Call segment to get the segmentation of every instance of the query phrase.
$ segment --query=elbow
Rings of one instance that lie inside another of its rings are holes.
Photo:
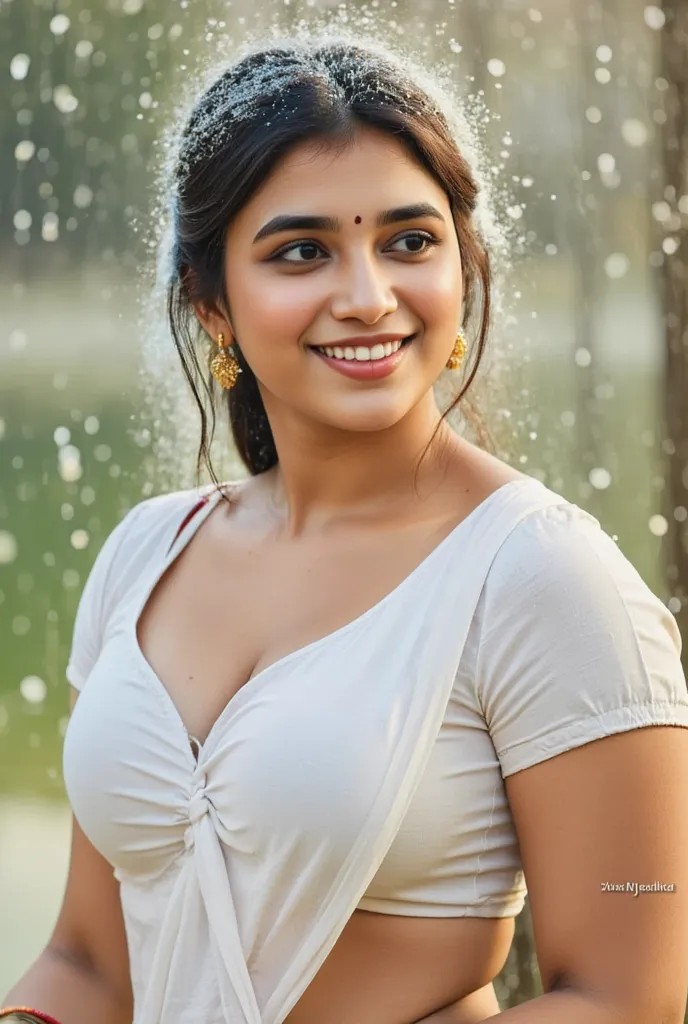
[[[660,1000],[656,992],[643,999],[629,991],[630,984],[623,993],[604,991],[583,985],[567,974],[561,971],[547,986],[546,991],[575,994],[583,1001],[597,1009],[597,1015],[594,1019],[602,1024],[685,1024],[685,1017],[688,993],[674,993]]]
[[[608,1010],[608,1016],[609,1024],[684,1024],[685,1002],[681,1005],[674,1001],[659,1004],[656,1000],[641,1001],[636,999],[631,1002],[628,998],[624,1000],[608,998],[602,1005]]]
[[[100,968],[86,949],[52,937],[46,948],[44,954],[54,962],[73,972],[73,976],[82,978],[88,986],[98,990],[107,1003],[119,1011],[122,1020],[130,1020],[133,1015],[133,996],[129,976],[113,977],[111,972]]]

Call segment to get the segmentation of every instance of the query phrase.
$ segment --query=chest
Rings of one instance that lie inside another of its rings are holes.
[[[245,684],[278,662],[337,632],[372,609],[394,591],[450,532],[456,520],[456,510],[453,524],[445,515],[411,526],[351,532],[344,537],[305,542],[277,542],[254,530],[220,528],[219,519],[198,532],[157,582],[146,601],[137,623],[137,640],[142,653],[168,693],[189,733],[202,743],[223,709]]]

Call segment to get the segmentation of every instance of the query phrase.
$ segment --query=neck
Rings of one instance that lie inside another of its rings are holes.
[[[434,405],[434,414],[415,418],[413,423],[399,423],[388,429],[368,433],[339,431],[338,436],[323,440],[322,436],[308,444],[303,438],[287,440],[286,432],[275,432],[279,463],[264,475],[268,501],[274,514],[282,521],[280,532],[289,539],[343,525],[405,518],[413,508],[420,509],[442,483],[450,461],[467,445],[443,422],[419,468],[419,462],[440,418],[438,409]]]

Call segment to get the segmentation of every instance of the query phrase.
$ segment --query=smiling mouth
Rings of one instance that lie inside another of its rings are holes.
[[[371,358],[369,354],[362,358],[359,358],[356,354],[357,349],[364,349],[370,354],[371,346],[342,344],[331,346],[308,346],[311,350],[328,358],[336,358],[340,361],[347,362],[374,362],[385,358],[409,344],[417,337],[417,332],[403,339],[400,343],[388,343],[384,346],[386,355],[375,358]],[[347,357],[346,351],[351,350],[351,355]],[[335,355],[336,351],[342,352],[340,356]],[[329,348],[329,353],[325,350]]]

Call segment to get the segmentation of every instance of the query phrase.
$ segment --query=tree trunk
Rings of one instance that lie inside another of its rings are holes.
[[[674,598],[672,608],[684,639],[683,656],[684,668],[688,669],[688,5],[685,0],[664,0],[663,8],[666,20],[660,36],[660,74],[668,84],[664,97],[665,122],[662,133],[662,154],[664,178],[664,199],[672,209],[672,222],[666,235],[669,245],[664,254],[661,278],[665,314],[666,346],[664,405],[666,430],[663,452],[667,461],[665,500],[665,514],[669,527],[666,537],[669,588]]]

